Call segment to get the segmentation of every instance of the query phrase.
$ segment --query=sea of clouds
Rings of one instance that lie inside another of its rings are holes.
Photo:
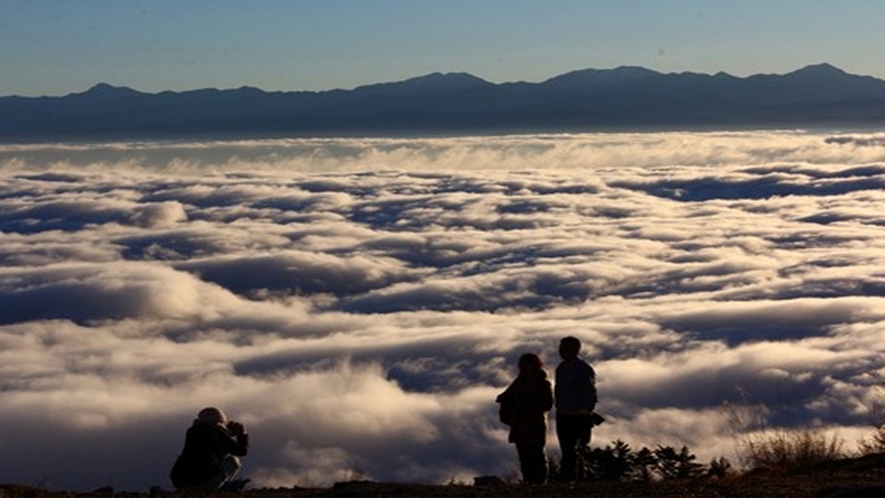
[[[392,139],[327,139],[0,145],[0,444],[5,454],[0,480],[58,489],[171,487],[167,472],[182,446],[184,433],[200,407],[216,405],[248,427],[254,445],[242,471],[255,487],[324,485],[352,478],[409,482],[470,482],[477,475],[518,476],[516,453],[498,419],[494,398],[513,378],[522,352],[539,352],[552,375],[559,337],[577,335],[598,374],[599,410],[609,421],[594,432],[594,446],[620,439],[633,446],[686,445],[704,461],[720,456],[735,459],[735,439],[723,403],[765,403],[772,426],[819,427],[844,437],[849,448],[872,431],[871,410],[881,402],[885,337],[885,143],[873,133],[768,132],[601,134]],[[547,449],[558,454],[552,429]]]

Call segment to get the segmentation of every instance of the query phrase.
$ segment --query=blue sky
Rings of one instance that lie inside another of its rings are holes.
[[[84,90],[100,81],[151,92],[211,87],[228,88],[250,85],[269,90],[322,90],[404,79],[433,72],[465,71],[493,82],[542,80],[575,69],[638,65],[664,72],[692,71],[710,73],[725,71],[738,76],[788,72],[812,63],[829,62],[849,72],[885,78],[885,60],[881,56],[885,35],[880,24],[885,15],[885,2],[874,0],[727,0],[373,0],[126,0],[2,0],[0,10],[0,95],[57,95]]]

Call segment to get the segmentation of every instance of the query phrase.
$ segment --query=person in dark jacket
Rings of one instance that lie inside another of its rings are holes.
[[[521,355],[518,363],[519,375],[505,391],[497,397],[496,401],[501,404],[500,412],[502,421],[510,426],[508,441],[515,443],[520,463],[523,481],[530,484],[543,484],[547,478],[547,465],[544,449],[546,444],[547,426],[546,413],[553,407],[553,395],[551,386],[539,357],[531,353]]]
[[[581,346],[579,339],[572,337],[566,337],[560,340],[559,351],[562,361],[557,367],[555,375],[556,430],[561,452],[560,480],[569,481],[581,476],[582,470],[578,468],[578,452],[583,450],[590,442],[592,428],[594,424],[594,411],[597,401],[596,378],[594,369],[578,356]]]
[[[196,419],[186,433],[184,448],[176,460],[170,474],[174,486],[179,489],[188,488],[207,490],[219,489],[231,480],[241,468],[240,458],[248,454],[249,444],[249,437],[243,425],[229,420],[219,408],[209,407],[200,411]]]

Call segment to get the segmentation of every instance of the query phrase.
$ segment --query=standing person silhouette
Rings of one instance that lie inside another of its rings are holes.
[[[572,481],[582,476],[584,470],[578,468],[578,451],[582,451],[590,442],[594,411],[597,400],[597,393],[595,383],[595,371],[590,365],[578,357],[582,345],[577,338],[569,336],[560,340],[559,351],[562,361],[556,368],[555,379],[556,430],[561,452],[560,481]]]
[[[219,408],[207,407],[199,412],[197,418],[186,432],[184,448],[175,463],[170,473],[170,477],[175,487],[181,489],[218,490],[227,485],[245,485],[246,481],[231,482],[241,467],[240,457],[245,456],[249,448],[249,437],[243,424],[229,420]]]
[[[507,389],[497,397],[496,401],[501,404],[501,421],[510,426],[508,441],[516,444],[523,481],[528,484],[544,484],[547,478],[547,464],[544,450],[546,443],[547,428],[546,413],[553,407],[553,393],[541,360],[536,354],[526,353],[521,356],[518,363],[519,375]]]

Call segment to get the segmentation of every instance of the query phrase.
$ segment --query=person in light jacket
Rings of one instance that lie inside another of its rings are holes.
[[[594,424],[594,411],[597,401],[596,378],[594,368],[578,357],[582,345],[576,337],[566,337],[560,340],[559,351],[562,361],[557,367],[555,374],[556,431],[561,452],[560,480],[571,481],[583,473],[578,467],[578,452],[583,450],[590,442],[592,428]]]
[[[536,354],[526,353],[521,356],[518,363],[519,373],[513,383],[495,400],[501,404],[500,411],[501,421],[510,426],[508,441],[516,445],[523,481],[529,484],[543,484],[547,478],[547,463],[544,451],[547,432],[547,413],[553,407],[553,393],[541,360]]]

